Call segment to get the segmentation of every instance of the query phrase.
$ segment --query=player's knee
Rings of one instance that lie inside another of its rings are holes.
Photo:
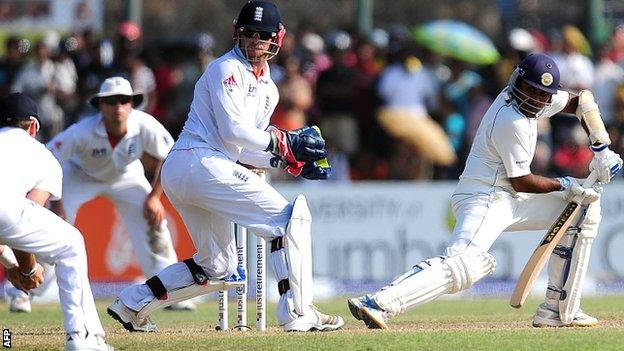
[[[475,282],[486,276],[491,274],[495,270],[496,262],[495,258],[490,254],[484,251],[471,250],[467,250],[457,255],[445,258],[443,262],[447,265],[454,283],[450,293],[453,293],[470,288]]]

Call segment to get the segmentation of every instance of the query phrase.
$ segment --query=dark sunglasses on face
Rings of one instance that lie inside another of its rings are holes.
[[[257,32],[257,34],[259,39],[262,40],[268,40],[272,39],[275,35],[275,33],[267,31],[262,31],[251,28],[245,27],[240,29],[242,35],[249,38],[253,38]]]
[[[122,104],[127,104],[131,102],[132,98],[131,96],[123,95],[113,95],[115,96],[111,96],[103,97],[101,98],[104,103],[108,105],[114,106],[118,103]]]

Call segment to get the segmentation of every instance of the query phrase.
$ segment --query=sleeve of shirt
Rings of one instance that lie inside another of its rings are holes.
[[[550,117],[558,113],[564,109],[568,102],[569,98],[569,93],[565,91],[558,90],[557,94],[552,95],[551,100],[551,105],[545,108],[542,114],[543,117]]]
[[[508,177],[513,178],[523,176],[531,173],[530,166],[531,162],[530,149],[528,145],[528,141],[523,140],[520,126],[521,120],[517,120],[506,118],[499,116],[491,130],[491,140],[503,163]]]
[[[141,127],[141,137],[143,141],[145,152],[158,159],[164,160],[174,143],[173,137],[171,135],[160,122],[150,115],[145,114],[143,119],[144,121]]]
[[[51,140],[45,146],[51,151],[54,156],[60,163],[64,163],[65,161],[69,160],[76,150],[75,149],[77,145],[77,132],[76,134],[77,125],[75,124],[58,134]]]
[[[266,169],[271,168],[270,159],[274,156],[270,152],[262,151],[251,151],[243,148],[239,157],[239,162],[243,164],[250,165],[254,167],[262,169]]]
[[[245,118],[246,110],[244,105],[245,97],[245,90],[242,84],[242,76],[237,72],[237,68],[229,66],[225,64],[217,65],[214,70],[208,71],[204,81],[204,85],[205,93],[209,95],[218,128],[219,135],[226,141],[252,151],[257,150],[264,150],[268,147],[270,140],[270,134],[254,125],[252,118]]]
[[[41,164],[41,168],[43,171],[39,180],[33,188],[47,191],[50,195],[50,200],[60,200],[62,193],[62,169],[59,163],[49,150],[43,149],[42,155],[40,160]]]

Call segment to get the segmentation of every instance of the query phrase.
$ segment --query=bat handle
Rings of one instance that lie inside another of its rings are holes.
[[[582,185],[585,188],[590,188],[595,184],[597,180],[598,174],[596,171],[592,171],[589,175],[585,180]],[[580,204],[583,202],[584,198],[581,194],[574,196],[571,201]]]
[[[592,171],[583,183],[582,186],[585,188],[589,188],[593,186],[596,183],[598,175],[598,172],[594,170],[595,171]]]

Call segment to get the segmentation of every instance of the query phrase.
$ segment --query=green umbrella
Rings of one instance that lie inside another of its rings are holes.
[[[500,59],[500,55],[491,40],[483,33],[471,26],[463,22],[448,20],[437,20],[414,28],[413,33],[414,40],[419,44],[439,54],[452,57],[459,60],[481,65],[487,65],[495,63]]]

